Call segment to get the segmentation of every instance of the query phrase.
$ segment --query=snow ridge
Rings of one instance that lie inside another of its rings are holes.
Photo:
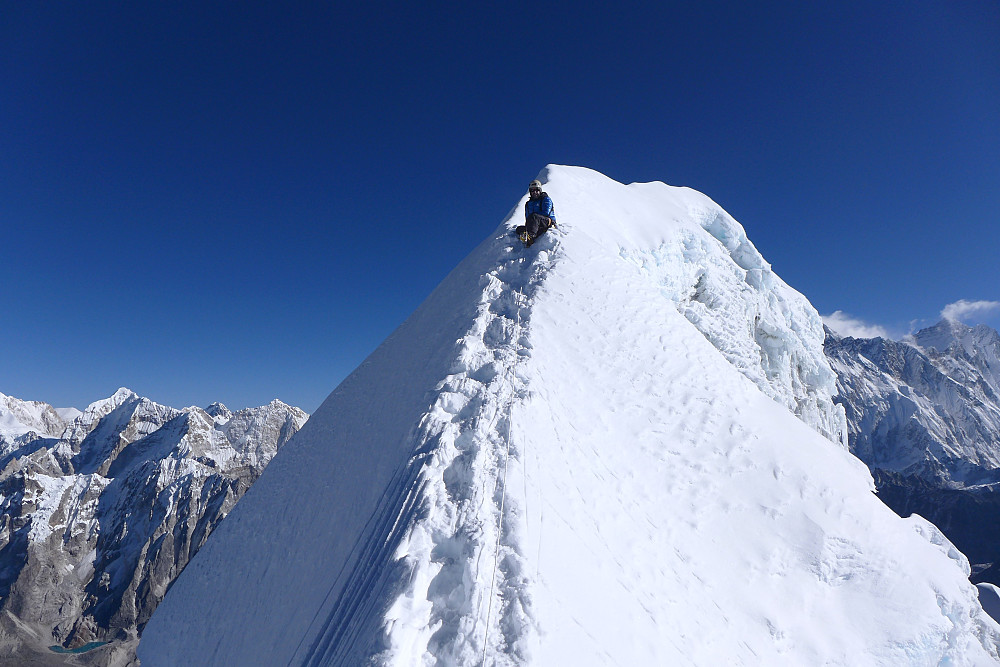
[[[422,582],[400,595],[386,616],[392,622],[425,606],[419,613],[426,614],[419,624],[408,618],[405,623],[436,629],[426,640],[427,654],[444,664],[471,664],[486,649],[498,665],[522,664],[531,615],[522,549],[517,530],[522,509],[515,494],[506,494],[506,469],[524,456],[511,436],[514,403],[526,396],[527,387],[517,371],[519,358],[530,355],[530,343],[525,333],[530,326],[531,303],[535,291],[552,264],[551,256],[556,244],[551,237],[540,243],[530,260],[520,251],[510,252],[498,268],[484,275],[485,288],[472,329],[464,338],[458,360],[439,387],[441,392],[423,427],[425,442],[434,442],[434,462],[423,470],[428,521],[415,524],[395,554],[414,563],[414,582]],[[399,643],[380,657],[385,665],[409,664],[408,646]],[[488,637],[491,625],[496,625],[500,636]],[[432,511],[446,505],[451,508],[446,512]],[[501,242],[510,242],[505,233]]]
[[[138,654],[146,667],[207,664],[376,665],[526,665],[997,664],[999,629],[978,606],[965,561],[944,538],[917,519],[902,521],[873,497],[871,475],[837,438],[838,411],[829,402],[830,371],[815,340],[819,321],[807,303],[765,271],[765,264],[706,196],[660,183],[623,185],[587,169],[550,166],[539,177],[560,208],[560,226],[526,250],[511,235],[520,206],[448,276],[418,309],[343,382],[281,452],[177,580],[146,629]],[[701,279],[701,300],[691,298]]]
[[[832,398],[836,391],[836,376],[821,351],[825,332],[819,314],[805,298],[779,278],[749,240],[742,226],[712,200],[692,190],[684,189],[684,216],[698,223],[701,227],[682,229],[677,237],[652,248],[621,248],[621,255],[641,267],[685,316],[742,373],[766,393],[825,436],[847,448],[847,423],[843,408],[835,404]],[[657,197],[662,184],[635,184],[629,187],[645,189]]]
[[[414,453],[391,485],[392,493],[380,507],[377,521],[393,526],[385,540],[370,539],[360,560],[372,564],[368,571],[355,571],[302,660],[303,665],[351,664],[355,649],[353,637],[362,637],[357,619],[369,618],[375,609],[359,600],[395,599],[378,623],[386,626],[387,647],[373,659],[379,665],[410,665],[417,646],[426,659],[445,665],[473,664],[488,648],[497,665],[523,664],[526,634],[533,631],[516,525],[521,509],[514,497],[505,496],[503,474],[509,458],[516,460],[522,455],[510,441],[511,409],[516,399],[525,395],[524,383],[516,371],[519,359],[531,351],[525,332],[529,325],[533,292],[551,266],[552,237],[539,242],[529,259],[525,252],[512,252],[510,232],[506,224],[492,240],[506,257],[480,279],[481,295],[472,327],[458,342],[457,354],[448,375],[435,387],[436,397],[413,433]],[[394,632],[392,628],[421,628],[416,633]],[[497,629],[485,647],[491,625]],[[392,581],[408,582],[393,590]]]

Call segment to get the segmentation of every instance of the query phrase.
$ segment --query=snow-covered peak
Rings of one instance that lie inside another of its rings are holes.
[[[241,410],[233,414],[222,429],[233,448],[247,455],[255,455],[248,447],[250,443],[273,440],[281,446],[306,422],[308,416],[304,411],[288,405],[275,398],[266,406]]]
[[[77,417],[73,426],[77,432],[85,431],[91,426],[127,402],[141,400],[140,396],[128,388],[122,387],[109,397],[93,402]]]
[[[218,422],[223,423],[229,421],[232,416],[232,412],[223,404],[219,402],[214,402],[204,410]]]
[[[908,341],[926,350],[933,350],[939,353],[944,353],[954,348],[960,348],[970,355],[993,349],[1000,349],[1000,334],[992,328],[984,324],[969,326],[957,320],[949,319],[944,319],[933,326],[923,329],[908,337]]]
[[[833,402],[837,379],[823,353],[824,327],[819,315],[806,298],[783,282],[747,237],[744,228],[708,196],[689,188],[669,186],[661,182],[622,184],[587,168],[549,165],[538,176],[554,199],[558,218],[570,217],[576,234],[584,234],[609,252],[637,265],[645,276],[737,369],[765,392],[823,435],[847,447],[847,423],[842,409]]]
[[[563,222],[568,212],[573,217],[574,229],[583,231],[609,249],[644,250],[658,247],[675,238],[678,231],[708,231],[721,242],[728,252],[733,252],[747,268],[770,268],[749,241],[742,227],[706,195],[690,188],[673,186],[658,182],[623,184],[589,168],[555,165],[548,165],[539,173],[538,178],[555,201],[557,217]],[[583,210],[589,211],[589,215],[576,215]]]
[[[1000,337],[996,331],[984,325],[973,327],[946,319],[899,342],[880,338],[873,339],[828,337],[826,352],[838,374],[839,400],[845,406],[849,421],[851,450],[875,470],[946,487],[994,484],[1000,480]]]
[[[934,362],[941,367],[943,372],[951,375],[960,382],[971,381],[971,376],[976,375],[990,386],[995,395],[1000,396],[1000,334],[989,326],[982,324],[971,327],[956,320],[944,319],[935,325],[917,332],[907,340],[929,354]]]
[[[69,418],[73,418],[79,412],[72,409],[57,410],[47,403],[35,401],[26,401],[0,393],[0,438],[5,438],[13,439],[31,432],[44,437],[58,437],[65,428]]]
[[[912,342],[919,347],[926,349],[933,349],[939,352],[945,352],[954,345],[961,344],[969,339],[972,332],[972,328],[957,320],[949,319],[943,319],[936,324],[930,327],[923,329],[912,335]]]
[[[107,399],[99,400],[89,405],[87,411],[99,410],[101,406],[109,406],[109,410],[119,406],[125,402],[137,399],[141,397],[130,389],[126,387],[121,387]]]
[[[872,495],[872,477],[836,438],[843,413],[829,405],[833,373],[822,357],[822,323],[808,302],[775,277],[736,223],[704,195],[658,183],[625,186],[587,169],[550,166],[540,175],[555,203],[559,226],[526,250],[511,233],[522,220],[520,206],[436,288],[420,307],[327,398],[177,580],[146,629],[138,654],[144,666],[204,663],[322,665],[815,665],[986,664],[998,661],[998,626],[982,611],[968,577],[968,564],[935,528],[918,518],[901,520]]]

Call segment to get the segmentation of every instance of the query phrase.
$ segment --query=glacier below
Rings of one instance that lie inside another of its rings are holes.
[[[902,520],[877,499],[867,467],[847,451],[845,410],[833,402],[836,378],[823,354],[824,329],[815,308],[774,274],[736,221],[704,194],[659,183],[623,185],[587,168],[548,166],[539,176],[558,209],[560,226],[526,250],[511,234],[521,215],[519,204],[383,344],[344,381],[277,456],[181,574],[147,625],[138,650],[143,666],[276,664],[301,665],[999,665],[1000,628],[983,610],[968,578],[969,563],[932,524],[916,516]]]

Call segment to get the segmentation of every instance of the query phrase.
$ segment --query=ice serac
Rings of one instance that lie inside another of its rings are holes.
[[[811,306],[775,276],[735,221],[703,194],[658,183],[623,185],[585,168],[549,166],[539,176],[559,211],[559,227],[525,250],[512,234],[520,206],[446,278],[411,317],[341,384],[278,456],[185,570],[150,621],[138,650],[144,667],[167,665],[531,665],[996,664],[1000,628],[982,611],[963,556],[932,525],[918,518],[900,519],[874,497],[869,471],[844,448],[844,414],[830,399],[835,379],[822,351],[823,327]]]

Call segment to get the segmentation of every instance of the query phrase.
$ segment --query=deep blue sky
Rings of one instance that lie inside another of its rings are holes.
[[[547,163],[584,165],[624,182],[659,180],[704,191],[737,218],[778,273],[825,314],[838,310],[898,333],[936,320],[943,306],[960,299],[1000,301],[997,243],[1000,200],[1000,5],[994,0],[915,2],[655,3],[618,7],[611,3],[509,3],[3,2],[0,7],[0,269],[2,304],[0,393],[80,408],[122,386],[177,407],[220,400],[234,409],[279,398],[311,411],[516,204],[528,181]]]

